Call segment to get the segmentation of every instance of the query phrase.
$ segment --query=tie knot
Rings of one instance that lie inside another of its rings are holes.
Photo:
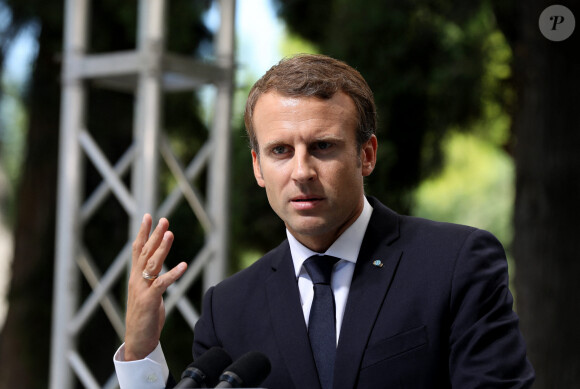
[[[308,258],[303,264],[304,267],[312,280],[313,284],[330,284],[332,270],[334,265],[340,259],[335,257],[329,256],[314,255]]]

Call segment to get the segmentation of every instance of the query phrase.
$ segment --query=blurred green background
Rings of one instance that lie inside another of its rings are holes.
[[[539,33],[538,16],[550,4],[544,1],[486,0],[459,2],[448,0],[238,0],[236,27],[236,82],[232,131],[230,229],[230,274],[250,264],[285,238],[283,224],[269,208],[264,191],[255,184],[242,116],[246,95],[253,82],[282,57],[302,52],[317,52],[340,58],[359,70],[375,92],[379,119],[378,166],[366,182],[366,191],[400,213],[475,226],[493,232],[505,246],[523,332],[529,345],[529,355],[538,373],[537,388],[574,387],[580,380],[580,338],[578,334],[580,295],[575,278],[580,266],[575,242],[579,233],[580,150],[580,61],[578,31],[564,42],[550,42]],[[63,1],[0,0],[0,225],[0,276],[0,289],[5,303],[0,306],[0,388],[43,388],[48,377],[57,169],[63,12]],[[168,4],[167,50],[201,59],[212,59],[217,10],[213,1],[171,0]],[[211,119],[210,89],[167,95],[164,105],[164,128],[179,159],[189,161],[207,138]],[[117,160],[131,142],[134,99],[129,95],[91,87],[88,96],[87,127],[110,160]],[[91,3],[91,53],[135,48],[136,2],[101,1]],[[120,204],[113,199],[106,202],[103,212],[89,221],[82,239],[104,270],[127,239],[127,219]],[[111,375],[113,353],[122,341],[107,326],[102,312],[79,337],[82,353],[101,381]],[[176,238],[168,265],[190,257],[203,243],[202,228],[184,203],[170,221]],[[179,372],[191,359],[189,346],[192,335],[182,319],[170,317],[162,341],[172,371]],[[92,166],[85,167],[85,193],[90,193],[102,179]],[[161,166],[162,192],[168,193],[176,184],[165,166]],[[199,281],[189,293],[199,309],[202,289]],[[559,2],[580,16],[579,0]],[[81,284],[81,295],[87,296],[91,287]],[[203,190],[207,176],[195,183]],[[115,286],[122,297],[124,283]]]

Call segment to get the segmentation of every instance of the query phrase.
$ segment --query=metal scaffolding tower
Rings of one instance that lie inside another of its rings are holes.
[[[102,308],[120,338],[124,337],[124,313],[113,296],[112,286],[127,273],[131,255],[131,244],[139,228],[143,214],[169,215],[181,199],[185,198],[205,231],[205,244],[192,260],[185,275],[168,290],[165,301],[167,315],[176,308],[192,328],[198,317],[196,310],[183,294],[201,273],[205,287],[216,283],[224,277],[227,251],[227,202],[234,57],[234,24],[235,0],[217,0],[221,21],[216,36],[215,62],[208,63],[164,52],[166,0],[139,0],[137,46],[136,50],[98,54],[87,54],[90,0],[66,0],[63,59],[58,198],[50,382],[50,389],[70,389],[74,383],[74,374],[87,389],[101,387],[78,351],[78,335],[95,311]],[[175,156],[164,133],[161,113],[164,93],[174,90],[193,90],[207,84],[216,86],[214,114],[209,138],[188,166],[182,167]],[[127,88],[135,93],[133,141],[122,157],[114,163],[110,163],[86,127],[86,85],[88,80],[98,80],[112,88]],[[110,194],[115,196],[128,214],[129,226],[127,242],[107,270],[101,274],[82,242],[84,225]],[[104,178],[101,185],[86,198],[82,196],[83,158],[91,162]],[[171,194],[161,202],[158,198],[159,164],[162,158],[178,184]],[[192,183],[207,168],[207,204]],[[83,302],[79,293],[81,273],[93,290]],[[113,371],[103,388],[115,388],[118,384]],[[131,169],[131,187],[127,188],[121,177]]]

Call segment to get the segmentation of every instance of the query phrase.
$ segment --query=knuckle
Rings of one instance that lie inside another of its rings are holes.
[[[150,248],[146,245],[142,247],[140,251],[140,256],[147,258],[150,256],[150,252],[151,252]]]
[[[141,274],[138,274],[134,272],[132,272],[129,278],[128,283],[128,287],[131,288],[135,288],[135,287],[141,279]]]
[[[165,283],[163,278],[159,277],[153,281],[152,286],[158,289],[164,290],[165,288]]]

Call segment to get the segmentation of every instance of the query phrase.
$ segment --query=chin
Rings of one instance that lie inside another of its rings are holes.
[[[306,236],[314,236],[326,234],[331,228],[325,221],[321,221],[313,222],[315,221],[310,221],[306,223],[297,223],[293,225],[289,224],[287,225],[289,230],[294,233]]]

